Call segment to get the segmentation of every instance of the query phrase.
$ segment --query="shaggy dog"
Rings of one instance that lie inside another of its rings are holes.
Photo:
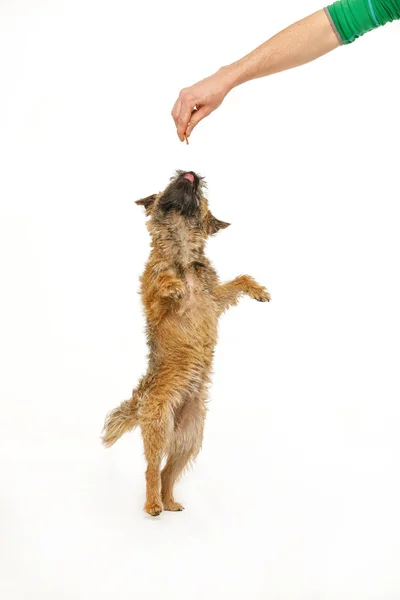
[[[103,441],[106,446],[111,446],[126,432],[140,425],[143,439],[145,456],[147,461],[145,511],[153,516],[159,515],[162,510],[179,511],[184,508],[174,499],[173,488],[178,478],[190,461],[194,460],[201,447],[206,410],[207,390],[210,379],[219,316],[230,307],[236,304],[243,293],[260,302],[270,301],[270,294],[250,276],[242,275],[227,283],[220,283],[216,272],[204,252],[207,237],[230,225],[213,217],[204,194],[204,180],[193,172],[177,171],[164,191],[136,202],[144,208],[148,217],[147,226],[151,236],[151,253],[141,280],[141,294],[146,317],[149,352],[148,370],[132,393],[132,397],[110,413],[105,420]],[[166,457],[166,463],[161,472],[162,457]]]

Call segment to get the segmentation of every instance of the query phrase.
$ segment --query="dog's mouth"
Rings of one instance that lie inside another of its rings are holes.
[[[195,181],[195,175],[191,172],[189,172],[185,174],[184,173],[183,178],[189,180],[193,185]]]

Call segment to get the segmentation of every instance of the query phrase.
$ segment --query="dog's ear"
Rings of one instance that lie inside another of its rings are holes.
[[[216,233],[221,229],[223,229],[227,228],[230,224],[231,223],[224,222],[218,219],[209,211],[207,217],[207,230],[209,235],[212,235]]]
[[[146,216],[150,216],[154,203],[155,199],[156,201],[157,193],[142,199],[138,200],[135,202],[137,205],[144,206],[146,214]]]

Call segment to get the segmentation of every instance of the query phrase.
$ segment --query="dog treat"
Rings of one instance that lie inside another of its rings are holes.
[[[174,486],[185,468],[195,459],[201,448],[211,372],[219,318],[229,307],[236,305],[243,294],[259,302],[267,302],[271,299],[268,291],[248,275],[242,275],[226,283],[221,283],[215,270],[205,254],[206,239],[230,224],[219,220],[211,212],[204,194],[205,182],[193,171],[177,171],[165,190],[137,201],[144,208],[148,217],[147,227],[152,239],[152,249],[141,280],[141,295],[147,323],[147,337],[150,352],[147,371],[133,391],[131,398],[109,413],[104,426],[103,439],[104,446],[112,446],[124,433],[140,426],[147,463],[145,512],[155,517],[164,510],[181,511],[184,507],[174,499]],[[161,472],[161,463],[164,455],[167,460]]]
[[[184,137],[185,141],[187,145],[189,145],[189,141],[187,136],[185,132]]]

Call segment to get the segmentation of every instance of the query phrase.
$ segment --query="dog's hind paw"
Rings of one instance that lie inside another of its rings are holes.
[[[169,511],[182,511],[185,509],[184,508],[181,504],[177,502],[172,500],[170,501],[165,501],[164,499],[164,510]]]
[[[145,512],[152,516],[158,516],[163,510],[163,506],[161,502],[146,502],[145,506],[144,507]]]

